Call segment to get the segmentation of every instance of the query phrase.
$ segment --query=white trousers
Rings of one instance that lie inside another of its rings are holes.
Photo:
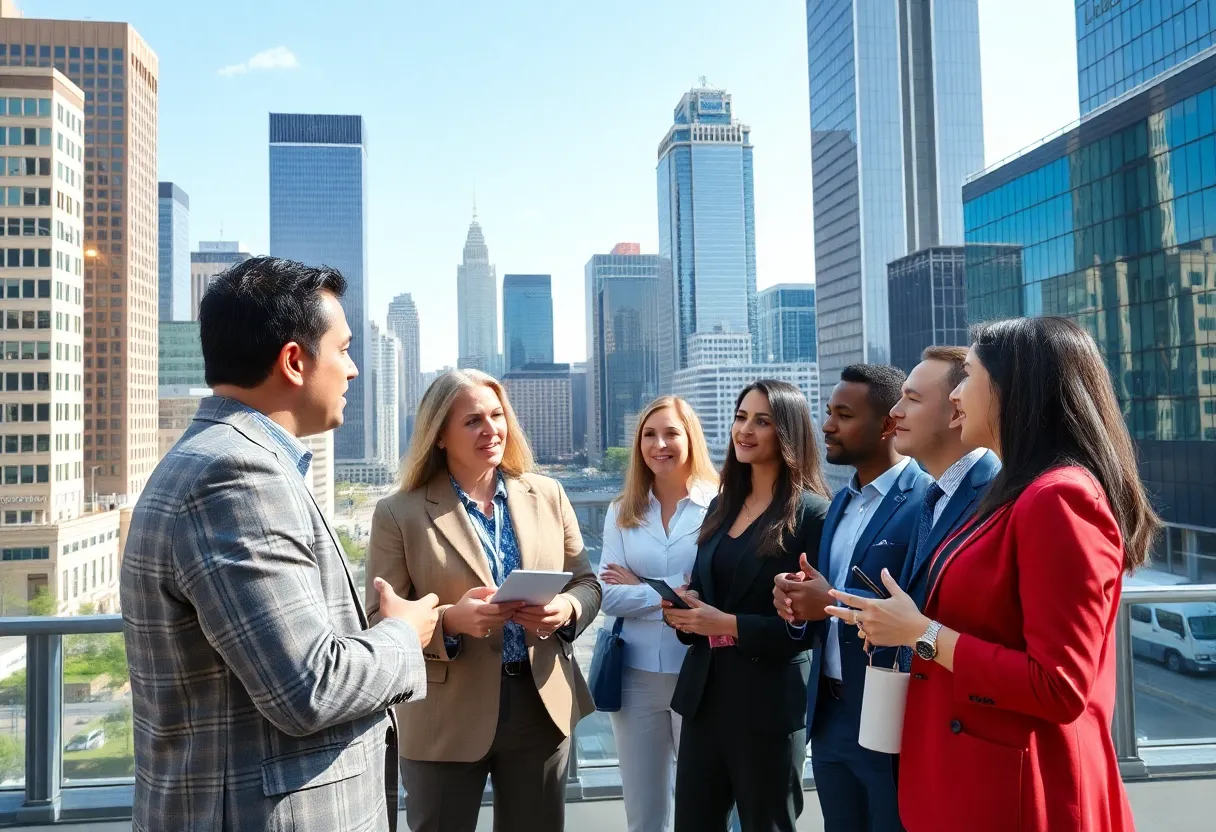
[[[682,718],[670,708],[678,674],[649,672],[626,667],[622,670],[622,710],[610,714],[618,755],[628,832],[667,832],[671,829],[674,798],[675,769]]]

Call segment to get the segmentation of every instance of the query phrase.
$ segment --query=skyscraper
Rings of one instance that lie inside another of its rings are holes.
[[[190,253],[190,320],[197,320],[199,307],[202,297],[213,278],[230,267],[253,257],[250,253],[242,250],[240,241],[200,241],[198,251]]]
[[[505,373],[502,380],[521,428],[525,434],[538,462],[547,463],[568,461],[573,455],[572,394],[570,366],[566,364],[537,363]]]
[[[1194,0],[1168,0],[1164,2],[1104,0],[1076,0],[1076,21],[1078,84],[1081,115],[1086,114],[1133,88],[1210,47],[1216,39],[1216,4]]]
[[[85,118],[97,120],[84,136],[85,200],[82,213],[85,252],[84,291],[88,305],[84,314],[84,463],[91,468],[96,461],[96,491],[116,495],[117,502],[135,498],[158,461],[157,366],[157,161],[158,58],[131,25],[124,23],[6,17],[0,19],[0,42],[9,44],[7,65],[57,69],[83,90]]]
[[[376,324],[372,322],[373,363],[374,417],[375,459],[394,471],[400,460],[399,427],[399,390],[401,354],[399,343],[391,333],[381,332]]]
[[[458,368],[477,368],[493,375],[498,372],[498,318],[496,269],[489,261],[488,248],[475,209],[463,250],[463,260],[457,271],[458,336]]]
[[[159,296],[158,301],[159,321],[187,321],[190,316],[190,296],[191,292],[190,267],[189,198],[185,191],[173,182],[159,182],[158,187],[158,284]]]
[[[813,363],[817,361],[815,298],[815,285],[805,283],[784,283],[769,287],[758,293],[758,319],[759,363]]]
[[[687,366],[687,338],[693,334],[717,330],[756,333],[755,223],[750,129],[733,118],[731,96],[722,90],[701,87],[684,94],[675,110],[674,123],[659,146],[657,171],[660,255],[671,261],[674,275],[677,367]]]
[[[162,321],[158,333],[158,386],[185,386],[206,387],[205,370],[200,337],[200,327],[198,321]]]
[[[888,267],[888,295],[890,308],[899,310],[899,314],[891,316],[891,363],[908,374],[920,360],[923,350],[930,346],[969,344],[967,320],[964,247],[958,246],[942,246],[920,250],[891,262]]]
[[[349,352],[361,374],[350,383],[344,423],[335,433],[335,459],[341,461],[367,459],[374,457],[371,390],[367,379],[370,374],[370,324],[367,312],[367,139],[363,118],[357,115],[318,115],[270,113],[270,254],[317,266],[324,264],[340,270],[348,284],[341,303],[353,335]]]
[[[6,96],[0,112],[0,133],[6,136],[10,154],[5,166],[6,205],[0,205],[0,225],[6,226],[0,308],[8,340],[0,359],[3,380],[0,493],[0,615],[25,615],[30,601],[45,595],[55,613],[70,613],[86,600],[109,612],[115,609],[118,512],[95,512],[82,435],[86,398],[81,379],[85,355],[84,228],[82,207],[86,177],[84,92],[52,67],[0,67],[0,85]],[[81,588],[81,570],[88,577]]]
[[[674,320],[671,287],[671,262],[662,256],[634,254],[594,255],[584,268],[587,311],[587,450],[590,463],[598,463],[607,447],[627,447],[633,438],[627,435],[626,426],[656,396],[670,392],[674,360],[674,344],[670,336]]]
[[[404,452],[411,438],[415,413],[422,394],[420,367],[420,326],[417,308],[409,292],[395,297],[388,306],[387,321],[389,331],[395,336],[400,345],[401,363],[399,385],[399,448]]]
[[[554,354],[553,306],[550,275],[532,275],[506,274],[503,281],[503,339],[505,371],[510,372],[529,364],[552,364]]]
[[[963,232],[961,189],[966,176],[984,167],[977,0],[894,0],[884,3],[865,3],[858,0],[807,0],[818,353],[822,398],[826,401],[844,366],[860,362],[890,361],[887,264],[911,251],[937,245],[961,245]]]

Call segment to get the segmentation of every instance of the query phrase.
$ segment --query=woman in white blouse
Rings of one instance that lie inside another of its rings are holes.
[[[623,492],[609,508],[605,521],[600,577],[603,588],[602,612],[624,619],[621,636],[625,644],[623,655],[622,708],[611,715],[617,749],[629,832],[664,832],[670,828],[676,754],[679,744],[680,716],[669,707],[686,648],[663,622],[660,595],[639,578],[661,578],[674,588],[686,587],[696,556],[698,537],[706,509],[717,490],[717,480],[699,420],[685,400],[666,395],[649,404],[639,420]]]

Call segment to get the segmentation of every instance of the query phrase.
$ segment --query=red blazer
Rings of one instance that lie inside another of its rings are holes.
[[[1036,479],[1016,501],[977,526],[957,533],[965,539],[944,564],[926,600],[926,614],[959,633],[952,673],[935,662],[913,661],[903,733],[899,778],[899,812],[908,832],[1130,832],[1135,827],[1120,777],[1110,729],[1115,699],[1114,627],[1122,585],[1122,537],[1101,487],[1087,471],[1074,467],[1055,469]]]

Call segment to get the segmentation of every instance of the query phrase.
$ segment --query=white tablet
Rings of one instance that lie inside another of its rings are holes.
[[[511,572],[495,594],[488,600],[492,603],[502,603],[522,601],[530,605],[541,606],[548,605],[566,586],[573,577],[573,573],[537,570],[517,570]]]

